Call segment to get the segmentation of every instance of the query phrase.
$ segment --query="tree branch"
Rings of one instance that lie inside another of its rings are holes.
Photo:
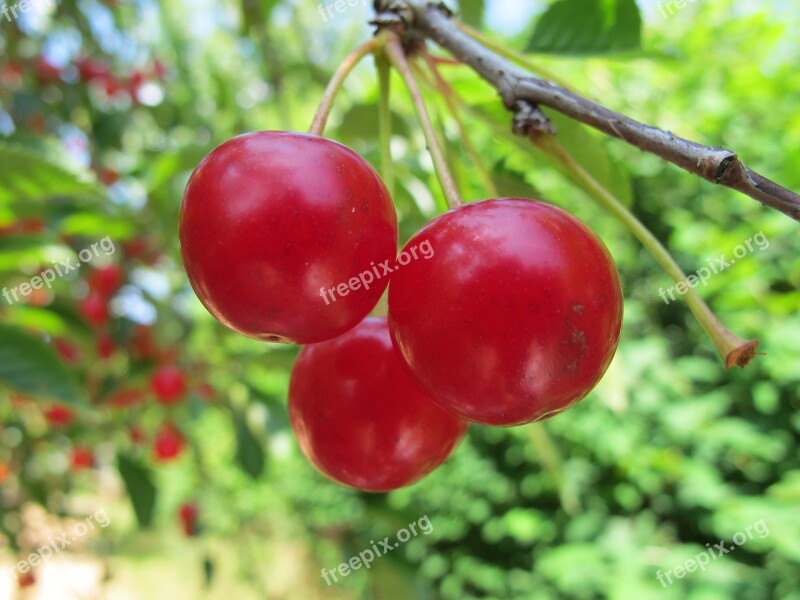
[[[515,113],[515,130],[528,134],[534,129],[546,130],[550,125],[542,113],[538,111],[538,105],[549,107],[577,121],[593,127],[642,150],[653,154],[711,182],[736,190],[800,222],[800,196],[762,176],[745,165],[733,151],[719,147],[710,147],[687,140],[668,132],[639,122],[557,85],[539,78],[509,62],[463,32],[453,22],[451,13],[443,4],[416,0],[380,0],[376,2],[384,11],[393,11],[406,22],[411,34],[417,34],[434,41],[458,59],[471,67],[498,91],[506,107]]]

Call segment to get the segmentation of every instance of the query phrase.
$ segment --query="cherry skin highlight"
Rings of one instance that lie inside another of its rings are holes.
[[[289,395],[289,410],[291,423],[303,453],[326,476],[345,485],[370,492],[384,492],[412,484],[442,464],[454,450],[466,432],[468,424],[435,404],[413,380],[392,344],[385,318],[369,317],[352,330],[332,340],[308,346],[301,351],[292,373]]]
[[[198,165],[187,186],[181,210],[179,234],[184,265],[191,284],[202,303],[221,322],[237,332],[267,342],[312,343],[330,339],[354,327],[375,307],[389,280],[376,278],[365,287],[356,277],[384,261],[395,257],[397,246],[397,220],[392,201],[380,177],[368,163],[349,148],[323,137],[291,132],[265,131],[237,136],[215,149]]]
[[[566,410],[587,395],[602,377],[615,353],[620,333],[623,304],[618,272],[605,246],[587,226],[561,209],[546,203],[516,198],[502,198],[466,204],[437,217],[411,238],[406,247],[428,240],[436,254],[431,260],[413,261],[393,274],[389,292],[389,321],[392,338],[421,387],[442,406],[470,421],[489,425],[510,426],[542,419]]]

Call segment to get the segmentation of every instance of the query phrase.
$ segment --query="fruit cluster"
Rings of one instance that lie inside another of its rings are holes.
[[[289,395],[290,419],[302,451],[321,472],[339,483],[369,491],[387,491],[413,483],[443,463],[463,438],[469,422],[498,426],[517,425],[553,416],[584,398],[606,371],[618,344],[622,317],[622,298],[618,273],[606,248],[587,226],[557,207],[538,201],[515,198],[492,199],[459,206],[432,220],[409,240],[403,251],[425,244],[435,252],[432,260],[411,261],[366,288],[353,286],[333,302],[324,302],[319,294],[397,256],[397,222],[392,200],[379,175],[355,152],[326,138],[299,133],[268,131],[241,135],[217,147],[201,162],[188,182],[181,210],[180,235],[182,257],[190,283],[203,304],[220,322],[240,333],[263,341],[305,344],[292,373]],[[388,318],[368,316],[388,286]]]

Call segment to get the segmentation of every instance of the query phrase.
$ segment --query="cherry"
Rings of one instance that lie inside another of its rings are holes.
[[[30,571],[25,573],[21,573],[17,581],[18,588],[21,589],[27,588],[36,585],[36,577],[34,573]]]
[[[409,247],[428,241],[436,254],[429,260],[414,260],[394,273],[389,293],[389,319],[392,337],[420,385],[439,403],[467,420],[490,425],[516,425],[552,416],[577,403],[596,385],[610,363],[618,344],[622,315],[622,297],[617,270],[605,246],[582,222],[551,204],[516,198],[507,198],[471,203],[452,210],[431,221],[408,242]]]
[[[161,461],[167,461],[175,458],[181,454],[185,448],[186,442],[178,429],[171,423],[164,423],[156,433],[153,448],[156,458]]]
[[[100,60],[89,57],[82,57],[74,62],[78,70],[80,81],[87,82],[99,79],[107,79],[111,74],[111,70],[105,61]]]
[[[109,322],[110,314],[108,307],[107,298],[95,292],[90,292],[90,294],[79,303],[78,310],[87,322],[100,328]]]
[[[81,360],[81,352],[78,346],[77,346],[68,340],[63,338],[54,338],[52,341],[53,346],[61,358],[67,363],[74,364]]]
[[[0,484],[3,484],[8,478],[11,472],[10,466],[6,463],[0,462]]]
[[[127,408],[140,403],[144,396],[144,392],[137,388],[130,388],[126,389],[121,389],[114,392],[107,397],[105,401],[106,406],[113,408]]]
[[[199,511],[195,503],[188,502],[183,504],[179,507],[178,516],[181,525],[184,532],[187,537],[196,536]]]
[[[137,445],[142,443],[146,439],[146,435],[144,430],[141,426],[137,425],[133,425],[129,427],[128,433],[130,440],[133,444]]]
[[[50,425],[56,427],[65,427],[71,424],[75,417],[75,413],[69,406],[57,404],[50,407],[45,411],[44,416]]]
[[[94,463],[94,456],[93,452],[90,448],[82,446],[77,446],[72,450],[71,463],[72,469],[76,471],[78,470],[89,469],[93,467]]]
[[[123,283],[124,272],[118,265],[110,264],[105,266],[93,269],[87,277],[87,282],[90,290],[94,292],[101,297],[108,298],[114,295]]]
[[[95,341],[96,351],[99,357],[103,359],[108,359],[114,354],[116,347],[113,337],[108,333],[103,332],[99,335]]]
[[[332,340],[308,346],[301,351],[292,373],[289,394],[289,410],[291,423],[303,453],[323,474],[345,485],[371,492],[388,491],[414,483],[443,463],[456,447],[466,432],[467,424],[435,404],[413,380],[392,344],[385,318],[369,317],[352,330]]]
[[[186,393],[187,389],[187,385],[185,377],[183,373],[178,367],[172,366],[164,366],[159,368],[152,374],[150,384],[158,402],[165,405],[174,404],[182,399]]]
[[[61,69],[52,63],[44,55],[39,55],[35,58],[34,65],[35,71],[38,78],[41,83],[54,83],[60,81],[61,73]]]
[[[233,138],[212,151],[197,167],[186,188],[180,219],[181,250],[186,273],[199,299],[216,318],[235,331],[267,342],[312,343],[332,338],[354,327],[377,303],[389,280],[375,276],[381,263],[395,258],[397,242],[397,223],[392,201],[380,177],[365,160],[348,148],[329,139],[295,132],[261,131]],[[363,272],[365,284],[357,278]]]

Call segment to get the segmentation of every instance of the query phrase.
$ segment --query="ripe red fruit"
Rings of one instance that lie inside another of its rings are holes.
[[[20,574],[17,583],[19,589],[21,589],[33,586],[36,582],[36,576],[32,571],[28,571],[28,572]]]
[[[76,416],[74,412],[69,406],[57,404],[50,407],[45,411],[44,416],[50,425],[56,427],[65,427],[71,424]]]
[[[71,463],[72,469],[76,471],[79,470],[92,468],[94,464],[94,457],[93,452],[89,447],[77,446],[72,450]]]
[[[348,148],[329,139],[293,132],[267,131],[237,136],[212,151],[197,167],[187,186],[181,210],[180,227],[181,251],[186,272],[199,299],[216,318],[235,331],[268,342],[309,343],[327,340],[354,327],[376,304],[389,280],[373,276],[381,262],[395,258],[397,239],[396,217],[390,196],[379,176],[366,161]],[[363,271],[371,275],[367,290],[356,277]],[[338,287],[341,291],[326,300],[320,291]]]
[[[439,216],[412,237],[407,248],[427,240],[435,251],[433,259],[412,261],[394,274],[389,293],[389,319],[392,337],[420,385],[439,403],[466,419],[490,425],[516,425],[552,416],[577,403],[597,384],[610,363],[618,344],[622,315],[622,297],[618,273],[608,250],[587,226],[564,211],[546,203],[514,198],[470,203]]]
[[[128,432],[130,440],[133,444],[139,444],[143,442],[146,438],[145,432],[143,428],[137,425],[131,425]]]
[[[113,337],[107,333],[101,333],[96,340],[96,350],[99,357],[103,359],[107,359],[113,356],[116,346]]]
[[[172,423],[164,423],[156,433],[153,448],[156,458],[161,461],[165,461],[173,459],[180,455],[185,447],[185,441],[182,435]]]
[[[88,57],[82,57],[74,62],[78,70],[80,81],[87,82],[98,79],[107,79],[111,74],[111,70],[106,62]]]
[[[124,277],[124,272],[118,265],[110,264],[109,265],[97,268],[92,270],[87,277],[87,282],[90,290],[101,297],[108,298],[116,293],[122,284]]]
[[[6,463],[0,463],[0,484],[2,484],[6,481],[8,477],[11,472],[10,466]]]
[[[163,366],[155,370],[151,377],[151,387],[155,395],[158,402],[165,405],[173,404],[181,400],[185,395],[187,391],[187,383],[183,371],[177,367],[173,366]]]
[[[142,390],[135,388],[129,389],[122,389],[114,392],[106,398],[105,403],[108,406],[112,408],[126,408],[138,404],[144,398],[144,393]]]
[[[413,380],[392,344],[385,318],[369,317],[349,332],[332,340],[308,346],[301,351],[292,373],[289,396],[289,411],[292,425],[303,453],[323,474],[345,485],[368,491],[388,491],[414,483],[444,462],[465,434],[468,424],[435,404]]]
[[[34,62],[34,66],[37,77],[41,83],[54,83],[60,81],[61,69],[53,64],[43,55],[38,55]]]
[[[63,338],[54,338],[52,342],[55,349],[61,358],[66,362],[72,364],[79,362],[81,358],[80,348],[71,342]]]
[[[189,537],[196,535],[197,531],[197,525],[199,513],[197,506],[193,503],[185,503],[180,506],[178,513],[178,517],[185,535]]]
[[[81,300],[78,306],[78,311],[89,324],[101,327],[108,323],[110,317],[110,313],[108,307],[107,299],[96,292],[91,292],[85,299]]]

